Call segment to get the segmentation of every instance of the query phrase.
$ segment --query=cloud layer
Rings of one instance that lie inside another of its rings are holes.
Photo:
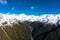
[[[57,24],[57,22],[60,24],[59,20],[60,22],[60,14],[52,15],[54,14],[46,14],[38,16],[31,15],[19,14],[20,15],[12,14],[4,14],[0,13],[0,26],[4,26],[9,25],[18,24],[18,22],[30,21],[31,22],[38,21],[42,22],[47,23]]]

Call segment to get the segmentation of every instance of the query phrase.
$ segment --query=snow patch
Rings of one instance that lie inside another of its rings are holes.
[[[32,15],[18,14],[20,15],[12,14],[4,14],[0,13],[0,26],[5,26],[9,25],[18,24],[18,22],[30,21],[31,22],[38,21],[42,22],[47,23],[57,24],[57,21],[60,25],[59,19],[60,21],[60,14],[52,15],[54,14],[46,14],[38,16]]]

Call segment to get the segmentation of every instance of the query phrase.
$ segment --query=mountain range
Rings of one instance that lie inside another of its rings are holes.
[[[41,16],[37,16],[31,15],[28,16],[24,14],[16,15],[12,14],[14,15],[6,14],[0,14],[0,40],[60,40],[60,15],[59,17],[60,14],[57,15],[47,14]]]

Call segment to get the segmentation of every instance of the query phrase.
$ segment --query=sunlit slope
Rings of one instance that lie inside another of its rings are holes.
[[[1,27],[0,28],[0,40],[31,40],[31,31],[28,25],[21,23],[19,24],[15,24],[12,26],[6,26],[5,28]]]

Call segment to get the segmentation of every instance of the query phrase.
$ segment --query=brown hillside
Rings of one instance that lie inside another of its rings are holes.
[[[12,26],[7,26],[4,28],[0,27],[0,40],[31,40],[31,31],[28,25],[21,23],[19,24],[15,24],[11,27]]]

